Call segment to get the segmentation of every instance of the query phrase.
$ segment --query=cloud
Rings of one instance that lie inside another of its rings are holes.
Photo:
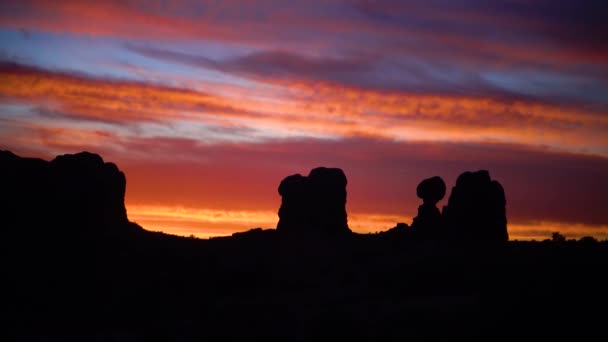
[[[273,1],[223,1],[210,4],[193,1],[173,1],[169,4],[147,3],[144,7],[138,1],[105,1],[85,4],[80,1],[66,1],[56,2],[26,0],[0,4],[0,26],[10,28],[157,42],[164,46],[182,42],[211,41],[231,46],[245,47],[253,51],[253,55],[231,61],[235,66],[248,64],[250,69],[291,74],[295,61],[300,71],[319,71],[332,64],[330,59],[339,56],[345,66],[352,60],[358,68],[373,60],[374,72],[364,75],[367,83],[409,91],[433,89],[448,92],[467,91],[468,95],[531,96],[516,86],[508,87],[505,80],[496,81],[496,77],[516,72],[521,84],[544,82],[542,88],[552,90],[546,94],[536,94],[536,98],[582,103],[591,101],[600,102],[608,90],[606,82],[608,50],[604,43],[608,34],[608,26],[602,15],[607,8],[603,1],[496,1],[490,2],[478,0],[462,2],[439,1],[397,1],[393,0],[330,2],[317,0],[285,3]],[[354,79],[350,69],[345,75],[339,67],[327,73],[334,81],[361,82],[362,75]],[[574,76],[583,77],[584,85],[593,89],[594,96],[589,96],[590,91],[578,93],[567,86]],[[317,64],[303,55],[319,57],[324,64]],[[284,51],[290,54],[277,55],[275,51]],[[196,63],[201,64],[204,58],[198,57]],[[184,60],[189,56],[172,56]],[[275,60],[279,63],[274,65],[266,63]],[[216,61],[212,59],[207,61],[213,65]]]
[[[148,3],[144,6],[136,1],[106,1],[86,4],[79,1],[50,2],[46,1],[24,0],[17,3],[3,3],[0,8],[0,26],[91,35],[172,40],[179,39],[202,39],[257,46],[279,45],[292,47],[304,44],[308,47],[325,48],[359,45],[376,47],[418,44],[417,48],[445,48],[437,53],[448,52],[448,56],[459,55],[464,45],[470,56],[475,53],[471,48],[499,51],[494,58],[510,60],[533,57],[539,59],[539,54],[550,60],[605,63],[608,50],[603,43],[606,39],[608,27],[602,15],[606,9],[605,2],[598,0],[581,2],[573,0],[556,2],[547,0],[521,1],[494,1],[490,3],[480,0],[461,2],[439,1],[397,1],[393,0],[330,2],[317,0],[285,3],[274,1],[222,1],[209,4],[195,1],[173,1],[169,4],[159,3]]]
[[[549,146],[556,149],[604,155],[608,154],[608,138],[604,133],[608,127],[608,118],[600,113],[524,101],[503,101],[457,96],[422,95],[403,92],[380,92],[325,82],[309,82],[268,80],[284,87],[282,92],[274,97],[260,97],[257,92],[247,93],[246,88],[234,98],[227,94],[216,94],[212,86],[205,91],[168,87],[156,84],[112,79],[93,78],[86,75],[49,71],[37,68],[5,63],[0,66],[2,102],[6,104],[21,103],[35,108],[38,113],[52,113],[66,118],[65,125],[76,125],[86,121],[126,125],[132,129],[122,133],[149,136],[172,137],[187,135],[192,138],[197,135],[202,143],[237,140],[259,141],[280,138],[313,137],[327,139],[338,139],[352,137],[371,137],[404,141],[443,141],[474,142],[495,141],[537,146]],[[21,120],[15,117],[12,122]]]
[[[355,10],[387,33],[409,32],[425,38],[442,37],[444,42],[448,44],[458,41],[468,47],[472,44],[488,47],[501,52],[510,58],[531,56],[540,51],[552,51],[557,53],[547,58],[565,61],[575,59],[601,62],[608,52],[603,41],[608,31],[608,27],[601,14],[608,8],[602,0],[593,0],[582,3],[577,1],[563,1],[558,4],[553,1],[544,0],[520,1],[494,1],[490,3],[480,0],[457,2],[440,0],[434,1],[410,1],[382,0],[380,1],[358,1],[351,3]],[[527,54],[524,47],[529,47]]]
[[[575,105],[606,112],[608,88],[608,49],[604,43],[608,28],[600,13],[607,5],[597,1],[560,1],[499,2],[399,1],[394,0],[333,2],[315,1],[285,3],[272,1],[250,3],[246,1],[225,1],[209,4],[187,1],[142,5],[135,1],[107,1],[91,4],[74,1],[51,2],[31,1],[0,5],[0,26],[16,29],[26,29],[137,41],[138,46],[129,45],[141,54],[179,63],[244,75],[249,77],[331,82],[351,87],[425,94],[491,98],[497,100],[541,101],[556,105]],[[216,57],[182,53],[176,47],[191,47],[210,41],[229,47],[237,47],[248,53]]]
[[[279,50],[269,51],[257,51],[239,56],[226,58],[219,60],[203,56],[157,48],[150,46],[142,46],[131,44],[124,45],[128,50],[144,56],[153,58],[172,63],[179,63],[204,69],[211,69],[256,80],[309,81],[332,81],[338,83],[357,84],[361,75],[371,75],[373,71],[373,60],[369,57],[332,56],[328,57],[322,56],[307,56]]]
[[[566,68],[562,65],[553,67],[546,66],[536,62],[507,69],[478,64],[473,68],[463,65],[458,61],[442,61],[435,58],[439,48],[434,48],[432,55],[416,55],[419,49],[393,54],[389,51],[370,53],[353,52],[349,55],[333,56],[308,56],[304,53],[300,53],[277,50],[261,50],[234,57],[218,59],[155,47],[126,44],[127,49],[140,55],[170,63],[183,64],[203,70],[209,69],[262,82],[326,82],[375,91],[392,91],[423,95],[463,96],[508,101],[520,100],[555,104],[561,104],[591,107],[590,102],[608,111],[608,103],[602,95],[608,88],[606,81],[608,72],[591,73],[585,70]]]

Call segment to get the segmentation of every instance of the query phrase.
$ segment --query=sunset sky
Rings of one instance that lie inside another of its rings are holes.
[[[229,234],[256,227],[275,228],[280,200],[277,188],[283,177],[322,166],[343,168],[347,179],[349,227],[358,232],[382,231],[411,220],[421,202],[414,192],[419,181],[438,174],[450,189],[461,172],[486,168],[506,189],[510,239],[545,239],[555,230],[569,237],[592,236],[608,239],[608,6],[604,0],[530,0],[488,1],[484,0],[274,1],[219,0],[215,1],[49,1],[6,0],[0,2],[0,147],[24,156],[50,159],[59,154],[92,151],[117,164],[127,177],[126,201],[129,218],[150,230],[204,237]]]

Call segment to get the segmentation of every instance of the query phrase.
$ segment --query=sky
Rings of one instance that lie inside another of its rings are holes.
[[[570,238],[585,236],[608,239],[608,218],[605,197],[608,191],[608,5],[602,0],[500,0],[270,1],[223,0],[213,1],[63,1],[7,0],[0,2],[0,147],[23,156],[50,159],[59,154],[92,151],[117,164],[127,177],[126,204],[129,218],[149,230],[202,237],[220,236],[257,227],[275,228],[281,199],[276,189],[284,177],[320,166],[343,168],[348,180],[348,225],[356,232],[378,232],[394,227],[397,222],[410,223],[422,201],[416,197],[415,187],[424,178],[441,175],[450,190],[461,172],[485,169],[506,188],[509,238],[523,240],[548,238],[555,230]]]

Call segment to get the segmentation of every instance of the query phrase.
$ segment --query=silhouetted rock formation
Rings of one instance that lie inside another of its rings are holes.
[[[62,155],[49,162],[39,159],[19,157],[8,151],[0,151],[0,182],[2,190],[0,202],[5,216],[2,220],[34,229],[36,234],[44,233],[44,227],[59,227],[66,232],[72,231],[81,233],[85,230],[93,231],[115,229],[128,222],[124,201],[126,182],[125,175],[112,163],[105,163],[99,155],[86,152]]]
[[[431,178],[425,179],[417,186],[417,196],[423,200],[423,204],[418,209],[418,215],[413,219],[412,227],[415,231],[417,236],[436,238],[442,237],[443,231],[443,226],[442,217],[440,212],[436,205],[445,195],[446,189],[445,181],[438,176],[436,176]]]
[[[608,279],[601,270],[608,268],[608,242],[588,237],[575,242],[555,232],[552,241],[510,241],[502,249],[478,240],[478,249],[462,240],[423,241],[413,238],[413,230],[404,223],[379,234],[351,234],[348,239],[290,239],[281,235],[294,227],[326,233],[347,232],[345,205],[347,180],[339,169],[315,169],[308,177],[290,176],[278,188],[283,197],[280,230],[258,228],[228,237],[205,239],[180,237],[157,232],[106,235],[99,232],[123,230],[133,224],[113,226],[112,222],[127,221],[122,202],[125,178],[119,170],[88,153],[59,157],[54,162],[18,157],[8,152],[0,152],[0,212],[2,291],[0,295],[3,341],[147,341],[152,340],[187,341],[310,341],[321,340],[370,341],[440,341],[479,340],[488,336],[501,341],[528,337],[545,340],[569,339],[587,341],[604,334],[605,318],[596,309],[608,307]],[[448,218],[463,217],[455,233],[477,238],[478,231],[468,230],[470,223],[481,222],[477,228],[488,228],[478,214],[487,210],[492,218],[504,218],[504,192],[482,172],[462,175],[450,198]],[[422,182],[418,192],[427,205],[434,205],[442,195],[436,179]],[[309,224],[297,226],[300,218]],[[17,239],[14,232],[25,232]]]
[[[278,191],[282,198],[282,203],[278,213],[279,219],[277,230],[282,233],[304,234],[317,233],[332,235],[337,235],[350,232],[347,222],[347,215],[345,207],[346,201],[346,190],[347,180],[343,171],[338,168],[330,168],[320,167],[312,170],[307,177],[297,174],[286,177],[279,185]]]
[[[508,241],[505,192],[499,182],[491,179],[488,171],[480,170],[476,172],[465,172],[459,176],[448,200],[448,205],[443,208],[443,215],[447,229],[454,237],[469,240],[480,240],[501,242]]]

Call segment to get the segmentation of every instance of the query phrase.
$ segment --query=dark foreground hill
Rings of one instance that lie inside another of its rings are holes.
[[[298,341],[325,340],[409,341],[448,341],[481,338],[488,340],[571,338],[583,340],[605,336],[607,289],[608,243],[589,240],[575,241],[512,242],[487,245],[478,241],[414,240],[395,230],[390,234],[310,236],[281,235],[277,230],[255,230],[225,238],[202,240],[149,232],[128,221],[122,203],[125,183],[120,171],[94,155],[84,154],[68,157],[70,165],[65,170],[50,162],[21,158],[5,152],[0,155],[0,180],[2,188],[2,294],[3,340],[76,341],[86,340],[133,341],[164,340],[168,341],[265,340]]]

